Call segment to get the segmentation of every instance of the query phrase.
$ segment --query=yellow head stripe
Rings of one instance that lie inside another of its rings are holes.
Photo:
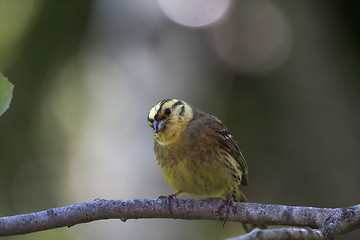
[[[148,114],[149,119],[153,120],[155,119],[157,115],[161,113],[162,109],[171,108],[175,105],[175,103],[179,102],[181,100],[175,99],[165,99],[159,102],[149,111],[149,116]]]

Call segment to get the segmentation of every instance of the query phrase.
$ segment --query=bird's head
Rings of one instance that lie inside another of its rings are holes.
[[[156,104],[149,112],[147,119],[148,123],[154,130],[155,137],[160,143],[165,145],[172,143],[178,139],[184,131],[188,123],[192,120],[193,116],[193,111],[190,105],[185,102],[181,100],[175,99],[164,99]]]

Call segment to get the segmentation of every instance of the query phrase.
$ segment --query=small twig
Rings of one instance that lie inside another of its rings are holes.
[[[304,228],[280,228],[278,229],[269,229],[263,230],[255,229],[249,233],[245,235],[236,238],[226,239],[229,240],[319,240],[324,239],[323,233],[319,230],[318,229]]]

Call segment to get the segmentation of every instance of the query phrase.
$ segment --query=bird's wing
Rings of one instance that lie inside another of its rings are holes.
[[[241,171],[242,178],[241,179],[241,184],[245,186],[247,185],[247,172],[248,172],[247,168],[247,164],[240,150],[236,141],[233,136],[229,133],[226,127],[220,120],[215,117],[211,115],[208,115],[208,118],[213,118],[206,121],[205,119],[205,124],[207,128],[214,132],[220,147],[224,152],[231,156],[234,161],[235,164],[237,169]]]

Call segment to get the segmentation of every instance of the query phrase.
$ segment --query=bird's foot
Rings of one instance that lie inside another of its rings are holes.
[[[181,194],[182,192],[181,190],[173,194],[171,194],[167,196],[162,195],[157,198],[160,199],[167,199],[167,203],[169,206],[172,200],[177,200],[177,196]]]
[[[223,200],[223,201],[220,205],[216,211],[220,217],[222,215],[221,212],[222,209],[226,206],[225,214],[224,218],[223,227],[224,227],[229,215],[230,211],[230,209],[232,209],[234,208],[233,201],[233,197],[231,193],[228,193],[225,200]]]

